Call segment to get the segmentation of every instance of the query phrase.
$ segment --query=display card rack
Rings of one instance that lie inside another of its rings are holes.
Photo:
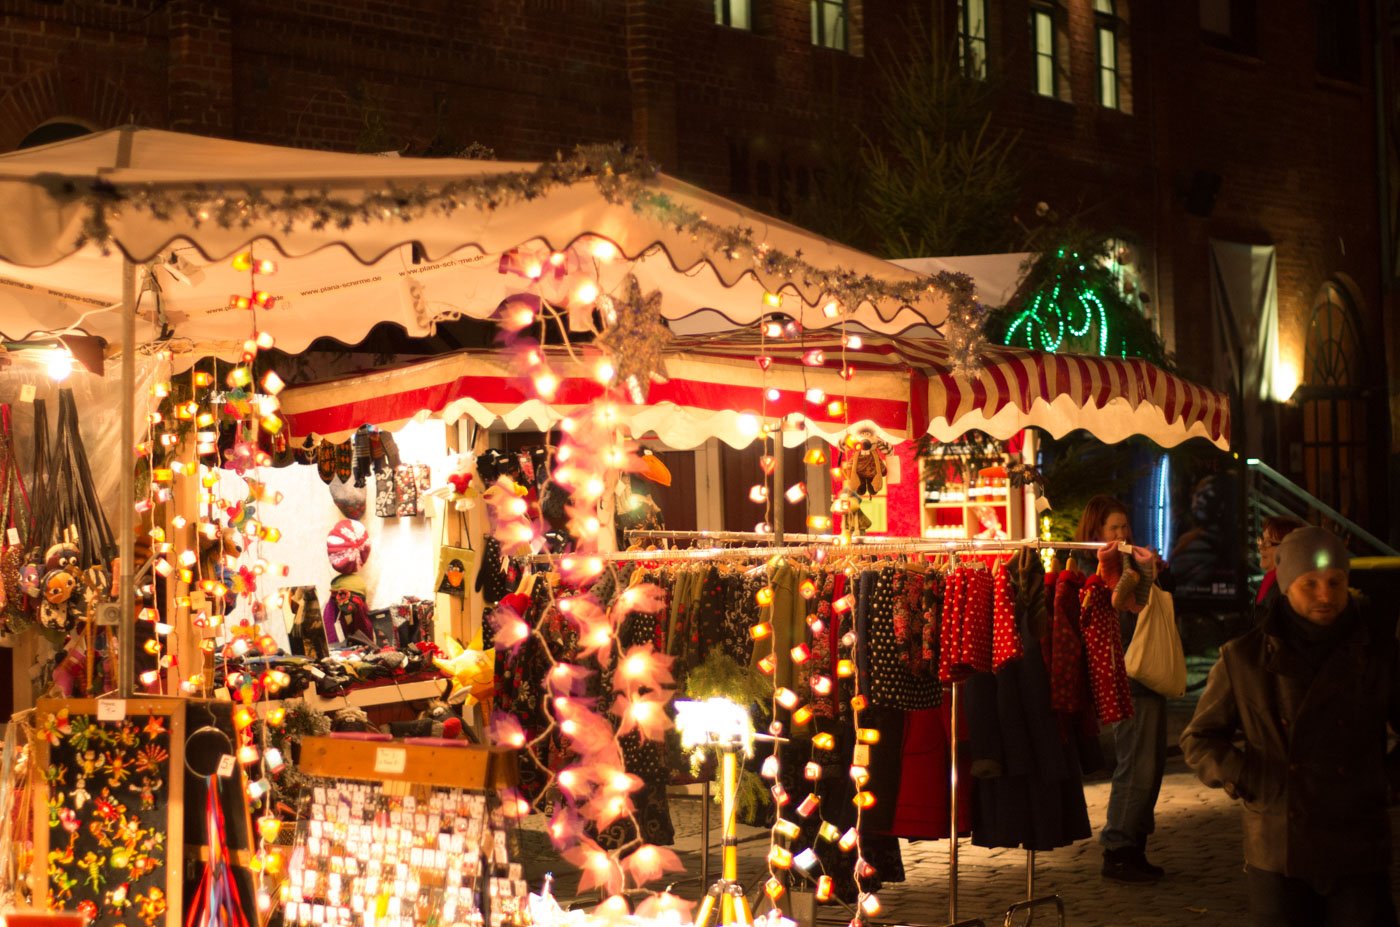
[[[283,911],[285,924],[313,927],[500,927],[518,921],[529,893],[519,865],[509,859],[507,824],[498,791],[515,783],[516,759],[513,751],[439,741],[351,739],[332,736],[302,739],[299,769],[314,779],[305,796],[291,859],[289,888]]]

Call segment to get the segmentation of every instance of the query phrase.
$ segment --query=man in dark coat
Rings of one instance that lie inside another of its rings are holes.
[[[1187,762],[1208,786],[1219,787],[1243,802],[1245,867],[1253,922],[1260,927],[1304,925],[1396,926],[1396,916],[1389,885],[1390,845],[1386,786],[1396,781],[1396,756],[1387,754],[1387,726],[1400,727],[1400,659],[1393,617],[1371,614],[1351,598],[1348,587],[1349,556],[1338,538],[1322,528],[1308,527],[1291,532],[1278,547],[1277,580],[1281,593],[1260,625],[1223,647],[1191,722],[1180,738]],[[1234,742],[1242,731],[1243,749]]]

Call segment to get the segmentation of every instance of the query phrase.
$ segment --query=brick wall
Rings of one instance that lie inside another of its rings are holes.
[[[505,159],[535,159],[579,143],[623,140],[644,146],[672,174],[776,210],[791,206],[840,134],[869,126],[882,62],[903,53],[914,29],[950,22],[953,0],[852,0],[850,54],[811,46],[809,0],[753,0],[754,29],[743,32],[714,24],[712,0],[229,0],[0,1],[0,151],[48,119],[65,118],[100,128],[128,121],[294,146],[449,155],[478,142]],[[1277,245],[1284,351],[1299,362],[1312,299],[1324,281],[1342,274],[1356,285],[1378,382],[1384,384],[1381,319],[1387,303],[1380,281],[1372,78],[1368,43],[1358,84],[1338,84],[1315,74],[1314,4],[1262,4],[1257,53],[1249,57],[1211,49],[1202,42],[1195,4],[1168,0],[1119,0],[1127,114],[1098,107],[1092,0],[1058,0],[1063,100],[1037,98],[1030,91],[1029,0],[988,0],[990,69],[998,89],[997,123],[1020,133],[1026,176],[1022,219],[1034,225],[1033,204],[1043,200],[1092,227],[1121,232],[1142,246],[1151,291],[1187,373],[1208,380],[1215,376],[1216,356],[1201,348],[1210,329],[1207,242],[1213,237]],[[1219,175],[1221,188],[1208,217],[1190,214],[1181,192],[1197,176]]]

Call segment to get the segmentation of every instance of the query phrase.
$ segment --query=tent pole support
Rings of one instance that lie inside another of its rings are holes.
[[[118,459],[122,468],[120,479],[120,496],[118,504],[118,542],[121,576],[118,683],[119,697],[126,698],[133,694],[135,678],[135,607],[136,601],[134,552],[135,528],[134,494],[135,490],[134,465],[135,430],[136,266],[129,260],[124,260],[122,271],[121,447]]]
[[[134,692],[135,672],[135,543],[134,476],[136,435],[135,422],[136,369],[135,364],[136,337],[137,267],[124,253],[122,268],[121,448],[117,459],[121,468],[118,531],[118,548],[121,568],[118,673],[118,695],[124,699]],[[128,124],[120,129],[114,168],[119,169],[131,166],[135,130]]]
[[[773,452],[774,467],[772,474],[772,487],[769,495],[773,513],[773,546],[782,547],[786,544],[785,529],[785,489],[784,456],[785,448],[783,432],[783,425],[780,420],[779,429],[775,432]]]

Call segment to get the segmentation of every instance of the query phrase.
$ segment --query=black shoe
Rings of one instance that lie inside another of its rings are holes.
[[[1135,863],[1139,869],[1150,874],[1157,880],[1165,876],[1165,870],[1161,867],[1150,863],[1146,857],[1144,849],[1136,849],[1135,854]]]
[[[1102,874],[1104,878],[1125,883],[1140,884],[1155,882],[1161,877],[1162,871],[1158,869],[1155,874],[1144,866],[1146,860],[1135,847],[1113,850],[1105,850]]]

